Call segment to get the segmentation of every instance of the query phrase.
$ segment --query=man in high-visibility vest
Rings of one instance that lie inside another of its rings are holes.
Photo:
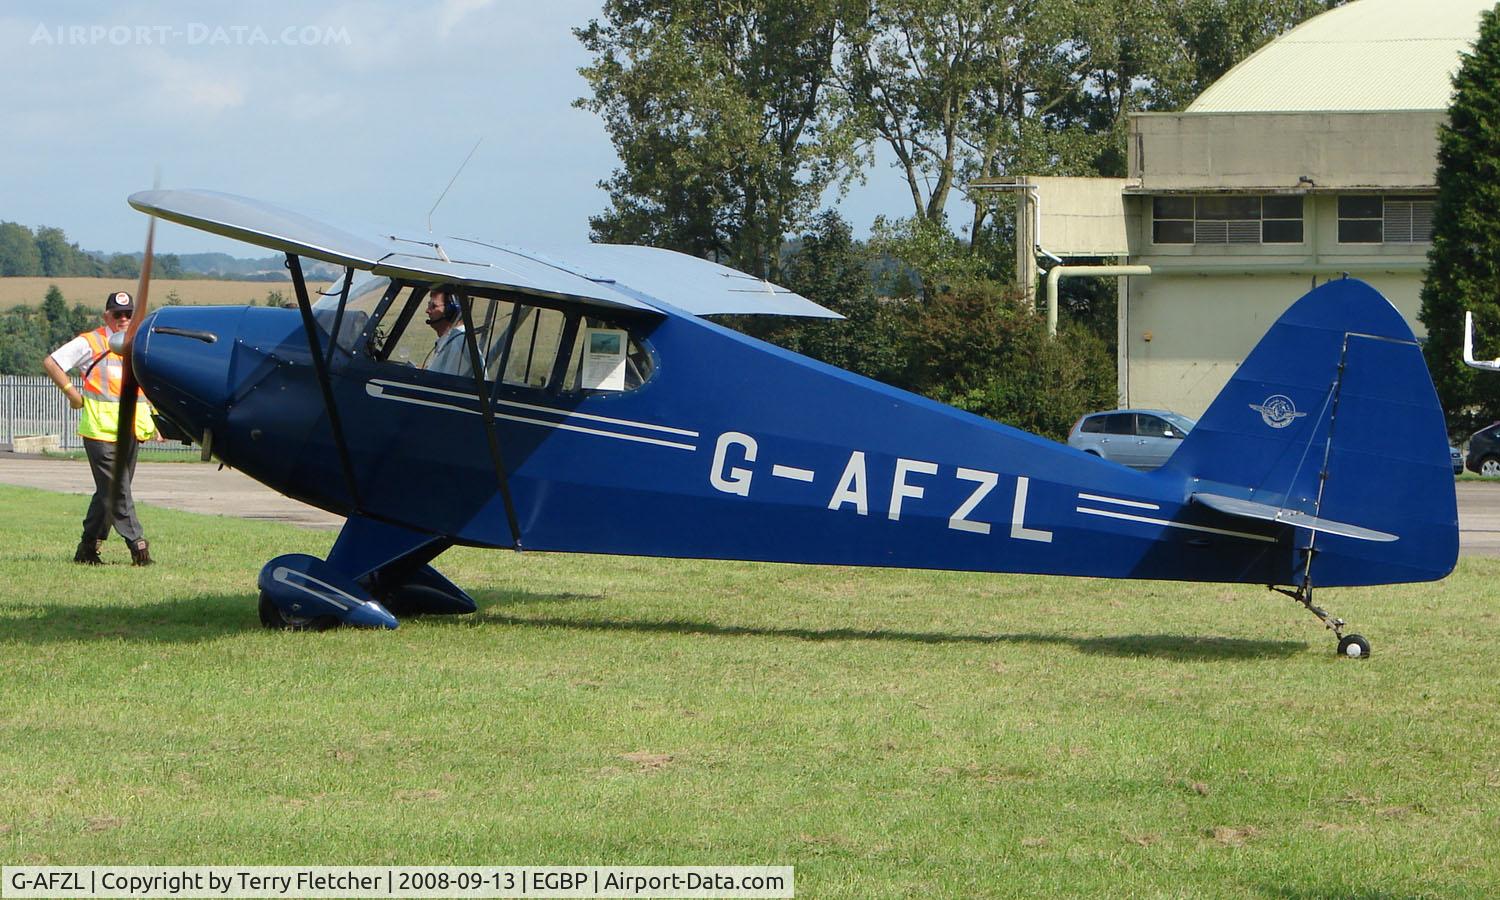
[[[79,426],[96,489],[83,522],[83,533],[73,561],[86,564],[102,564],[100,553],[112,524],[129,546],[134,566],[152,564],[147,541],[134,509],[131,487],[135,466],[136,444],[129,441],[120,499],[113,509],[109,508],[110,479],[116,454],[123,359],[107,347],[110,334],[126,329],[134,310],[133,297],[124,291],[111,293],[106,300],[103,326],[75,337],[43,360],[44,370],[67,396],[71,407],[81,411]],[[156,429],[143,394],[138,401],[134,430],[137,442],[151,439]],[[76,369],[84,376],[84,386],[81,392],[72,385],[67,373]]]

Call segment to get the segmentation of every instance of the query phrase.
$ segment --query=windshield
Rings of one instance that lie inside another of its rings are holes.
[[[1185,434],[1189,433],[1195,426],[1195,421],[1179,414],[1167,412],[1162,414],[1164,418],[1175,427]]]
[[[357,278],[351,288],[343,317],[339,324],[337,342],[345,351],[352,351],[356,340],[363,331],[370,317],[375,311],[390,285],[390,278],[366,275]],[[329,293],[321,297],[313,306],[316,321],[327,332],[333,329],[343,280],[339,279],[328,289]]]

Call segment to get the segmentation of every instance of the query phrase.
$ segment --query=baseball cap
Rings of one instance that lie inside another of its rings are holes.
[[[104,309],[106,313],[118,310],[133,312],[134,305],[132,296],[129,293],[122,291],[110,293],[107,298]]]

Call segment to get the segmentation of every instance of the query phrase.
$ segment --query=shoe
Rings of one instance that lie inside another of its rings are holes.
[[[79,564],[96,565],[103,565],[103,561],[100,555],[100,548],[103,542],[89,539],[85,539],[80,542],[75,553],[74,562]]]
[[[132,559],[132,564],[136,566],[145,566],[154,564],[149,552],[149,544],[145,539],[141,539],[134,545],[130,547]]]

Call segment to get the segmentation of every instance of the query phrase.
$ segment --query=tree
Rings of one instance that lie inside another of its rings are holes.
[[[1082,413],[1113,405],[1115,396],[1114,370],[1104,343],[1088,331],[1068,326],[1055,339],[1048,335],[1044,318],[1021,302],[1017,293],[991,281],[955,282],[923,306],[920,319],[913,324],[912,345],[916,368],[913,389],[940,401],[1033,433],[1061,440]]]
[[[140,262],[129,254],[117,253],[110,257],[105,267],[104,275],[113,278],[137,278],[140,273]]]
[[[2,222],[0,226],[0,276],[6,277],[19,276],[33,276],[41,274],[42,268],[41,258],[32,232],[24,226],[11,222]]]
[[[901,262],[915,274],[919,283],[910,284],[901,279],[887,287],[897,297],[930,297],[933,290],[946,290],[946,283],[956,280],[967,281],[982,279],[991,274],[990,260],[971,251],[972,247],[949,229],[945,217],[933,222],[920,216],[890,220],[878,215],[872,227],[871,244],[873,249]]]
[[[59,277],[75,274],[71,269],[71,251],[63,231],[59,228],[43,226],[36,230],[35,242],[39,253],[41,270],[41,274],[50,277]]]
[[[1500,377],[1462,366],[1461,357],[1465,310],[1473,311],[1478,335],[1477,356],[1495,356],[1500,328],[1500,147],[1500,133],[1493,124],[1500,119],[1500,15],[1493,8],[1482,15],[1478,39],[1454,78],[1455,92],[1446,123],[1440,127],[1434,224],[1426,278],[1422,289],[1420,318],[1429,332],[1424,351],[1451,434],[1465,435],[1500,412]]]
[[[847,48],[838,73],[850,110],[865,132],[875,134],[894,153],[912,199],[914,216],[930,222],[940,221],[954,181],[972,94],[986,74],[982,65],[987,46],[998,39],[1007,7],[980,0],[870,0],[859,25],[849,29]]]
[[[165,279],[176,279],[184,277],[184,273],[180,259],[177,254],[153,254],[153,276]]]
[[[90,307],[80,303],[75,303],[69,314],[69,322],[67,330],[69,338],[97,328],[100,324],[100,313],[97,307]]]
[[[79,333],[72,329],[72,320],[65,300],[59,288],[55,284],[49,286],[41,307],[42,316],[46,324],[48,345],[55,347],[73,338]]]
[[[1163,106],[1152,101],[1161,97],[1160,84],[1173,80],[1178,46],[1170,27],[1168,12],[1179,0],[1091,0],[1076,4],[1077,14],[1069,24],[1073,40],[1078,46],[1074,89],[1058,107],[1053,130],[1097,137],[1083,147],[1088,173],[1119,177],[1126,175],[1126,143],[1129,113]]]
[[[899,387],[906,383],[910,356],[907,344],[911,305],[877,298],[870,274],[871,249],[853,239],[851,226],[834,210],[817,215],[810,229],[800,237],[799,246],[786,262],[784,283],[788,288],[846,317],[842,320],[746,317],[743,330],[804,355]]]
[[[581,70],[593,93],[575,104],[600,114],[622,164],[601,186],[609,192],[610,209],[591,219],[595,239],[653,244],[719,260],[761,277],[777,277],[784,235],[805,223],[827,187],[854,169],[853,134],[836,113],[828,84],[842,17],[841,0],[713,0],[606,0],[603,17],[574,32],[595,59]]]
[[[0,375],[42,375],[41,360],[51,350],[47,319],[31,307],[23,305],[8,309],[0,318]]]

